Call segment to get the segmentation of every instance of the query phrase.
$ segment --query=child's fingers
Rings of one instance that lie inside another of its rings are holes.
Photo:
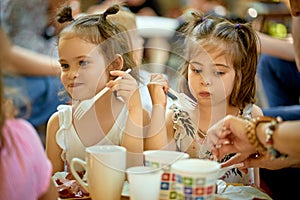
[[[126,71],[115,70],[117,71],[110,71],[110,75],[118,77],[125,78],[131,76],[130,74],[125,72]]]
[[[166,88],[170,87],[169,86],[169,81],[163,76],[165,75],[159,74],[151,74],[150,81],[148,84],[149,85],[153,84],[157,84],[162,86]]]
[[[112,89],[116,84],[117,86],[119,82],[122,81],[128,80],[134,83],[135,84],[137,84],[135,79],[129,74],[123,71],[110,71],[110,73],[112,76],[116,76],[117,78],[113,80],[110,80],[107,84],[106,82],[106,86]]]

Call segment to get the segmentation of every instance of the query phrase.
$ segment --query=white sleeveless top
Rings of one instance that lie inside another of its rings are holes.
[[[71,159],[75,157],[80,159],[85,160],[85,151],[86,147],[81,141],[72,123],[72,106],[68,105],[61,105],[57,108],[59,116],[59,125],[60,127],[56,134],[56,141],[57,143],[63,151],[61,155],[62,160],[70,163]],[[103,139],[94,145],[108,145],[112,144],[117,145],[121,145],[122,138],[125,127],[126,119],[127,121],[128,113],[126,107],[124,106],[117,119],[110,131],[106,135]]]

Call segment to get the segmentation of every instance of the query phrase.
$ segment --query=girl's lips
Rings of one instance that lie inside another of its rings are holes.
[[[77,87],[83,84],[80,83],[72,83],[67,86],[71,88]]]
[[[208,92],[200,92],[199,95],[200,96],[203,98],[205,98],[210,97],[210,93]]]

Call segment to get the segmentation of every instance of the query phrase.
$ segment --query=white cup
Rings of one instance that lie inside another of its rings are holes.
[[[125,181],[126,159],[126,149],[123,147],[115,145],[97,145],[86,148],[86,161],[76,158],[71,159],[70,168],[72,173],[76,179],[83,187],[83,188],[89,192],[92,199],[99,200],[120,200],[122,191],[123,185]],[[81,165],[86,171],[87,177],[87,182],[83,181],[76,172],[75,164]]]
[[[198,159],[189,159],[185,160],[180,160],[171,165],[171,171],[175,174],[176,188],[177,196],[176,194],[176,199],[214,199],[216,186],[216,183],[221,166],[218,162],[210,160]]]
[[[130,200],[157,200],[159,199],[160,189],[160,182],[161,176],[163,172],[161,169],[151,168],[153,167],[139,166],[134,166],[136,167],[131,167],[126,170],[128,178],[129,184],[129,186]]]
[[[147,150],[149,151],[144,151],[144,160],[145,166],[148,166],[163,169],[164,172],[161,177],[160,194],[160,199],[162,200],[173,199],[176,195],[175,180],[174,176],[171,172],[170,168],[172,164],[179,160],[183,159],[187,159],[189,158],[189,154],[182,152],[175,151],[161,150]]]

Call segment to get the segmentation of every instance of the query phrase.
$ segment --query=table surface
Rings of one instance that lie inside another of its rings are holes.
[[[254,199],[267,199],[265,200],[271,199],[268,195],[257,188],[252,186],[236,185],[231,185],[221,180],[217,180],[218,191],[215,198],[217,200],[233,199],[237,200]],[[127,181],[124,184],[124,186],[120,200],[129,200],[129,185]],[[85,198],[83,198],[74,198],[71,200],[81,200]],[[53,176],[53,182],[57,176]],[[59,198],[58,200],[65,200],[67,199],[63,199]]]

